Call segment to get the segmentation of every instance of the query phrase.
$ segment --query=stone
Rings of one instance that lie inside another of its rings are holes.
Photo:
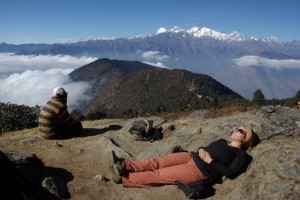
[[[68,194],[68,190],[65,182],[61,179],[57,177],[45,177],[45,178],[42,182],[42,187],[43,187],[49,191],[51,193],[60,198],[67,198]]]

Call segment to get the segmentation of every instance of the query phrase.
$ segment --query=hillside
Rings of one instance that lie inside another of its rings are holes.
[[[140,160],[168,154],[175,145],[181,145],[185,150],[193,151],[200,146],[204,146],[213,141],[220,138],[229,139],[229,134],[233,129],[241,124],[249,125],[259,136],[262,142],[248,152],[254,159],[245,173],[233,180],[226,179],[222,184],[213,185],[216,191],[207,199],[241,200],[240,199],[250,200],[281,199],[294,200],[299,198],[300,177],[299,173],[300,149],[300,110],[278,106],[266,106],[259,109],[213,119],[203,117],[200,111],[194,112],[187,116],[179,119],[167,120],[153,116],[154,125],[161,124],[164,131],[164,139],[155,142],[135,141],[127,130],[134,119],[125,120],[119,119],[108,119],[96,121],[83,121],[84,130],[81,136],[64,140],[46,140],[40,138],[36,128],[2,134],[0,138],[0,148],[4,153],[12,152],[15,159],[22,155],[26,157],[31,153],[41,160],[45,168],[48,181],[50,177],[60,180],[59,184],[53,186],[51,191],[55,193],[54,187],[58,187],[56,194],[60,194],[62,199],[81,200],[101,199],[106,200],[116,199],[125,200],[138,200],[142,199],[149,200],[179,200],[186,199],[182,191],[173,185],[145,188],[125,188],[121,185],[114,184],[108,169],[109,157],[112,149],[120,156]],[[25,174],[34,174],[36,178],[40,175],[39,162],[29,163],[30,159],[25,159]],[[168,130],[169,125],[174,125],[175,130]],[[43,176],[38,179],[40,184],[45,177]],[[17,191],[18,188],[10,188],[11,191]],[[31,175],[31,181],[35,181]]]
[[[92,93],[96,94],[96,96],[100,96],[104,91],[114,86],[125,76],[134,72],[135,71],[153,67],[138,61],[110,60],[112,59],[102,58],[104,59],[99,59],[93,62],[83,66],[75,70],[69,74],[70,78],[75,81],[83,81],[90,82],[92,86]]]
[[[220,107],[231,103],[235,100],[243,100],[243,98],[229,88],[220,83],[208,75],[193,73],[185,70],[175,69],[172,70],[154,67],[137,61],[130,61],[103,59],[99,59],[91,63],[75,70],[69,76],[75,81],[85,81],[90,83],[92,87],[90,94],[94,96],[94,101],[85,107],[84,112],[102,112],[106,113],[110,116],[119,117],[125,114],[133,114],[134,116],[147,113],[153,113],[165,111],[169,112],[171,111],[190,110],[217,106]]]
[[[225,105],[226,102],[233,101],[237,99],[241,100],[244,98],[239,95],[209,76],[201,74],[197,74],[184,70],[175,69],[171,70],[159,68],[149,68],[151,69],[141,70],[136,72],[126,77],[114,88],[107,92],[107,94],[94,101],[89,108],[91,110],[100,110],[114,116],[121,116],[123,113],[140,114],[162,112],[166,111],[167,112],[197,109],[211,107]]]

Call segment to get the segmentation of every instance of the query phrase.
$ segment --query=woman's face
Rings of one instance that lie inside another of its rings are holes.
[[[244,140],[246,134],[242,129],[238,128],[237,128],[233,130],[231,137],[232,140],[243,141],[243,138]]]

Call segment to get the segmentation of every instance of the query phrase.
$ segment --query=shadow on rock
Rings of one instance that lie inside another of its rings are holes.
[[[84,128],[81,134],[80,135],[76,135],[76,137],[86,137],[98,135],[106,133],[104,132],[113,131],[119,130],[123,127],[119,125],[111,125],[102,129],[90,128]]]
[[[212,187],[207,187],[205,191],[200,195],[199,195],[198,199],[206,199],[215,195],[216,191],[216,189]]]
[[[60,198],[67,198],[67,199],[71,197],[69,191],[68,193],[67,183],[73,180],[74,176],[71,173],[64,169],[60,168],[46,167],[46,176],[42,183],[42,186],[48,190],[51,193]]]

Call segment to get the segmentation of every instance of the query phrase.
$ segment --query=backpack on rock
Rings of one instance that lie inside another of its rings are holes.
[[[135,140],[142,141],[150,141],[152,142],[156,140],[162,139],[162,128],[160,128],[158,129],[153,127],[153,120],[139,120],[132,122],[132,125],[129,131],[130,133],[134,136]]]

